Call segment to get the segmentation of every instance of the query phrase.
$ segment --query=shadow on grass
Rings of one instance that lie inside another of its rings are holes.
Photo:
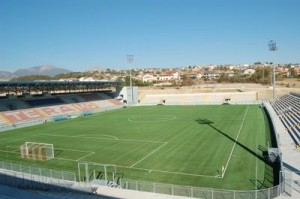
[[[257,180],[257,182],[254,180],[256,179],[250,179],[250,181],[255,187],[256,182],[257,183],[257,188],[260,189],[271,187],[273,183],[274,179],[273,174],[272,176],[273,171],[272,171],[275,165],[275,164],[268,161],[267,158],[268,155],[267,148],[260,145],[258,148],[261,153],[262,154],[258,154],[253,151],[244,145],[240,142],[231,137],[227,134],[218,129],[212,125],[214,122],[207,119],[197,119],[196,122],[202,125],[207,125],[213,129],[221,135],[225,137],[231,141],[235,143],[241,147],[245,150],[252,155],[265,163],[265,165],[269,165],[264,169],[266,169],[265,173],[264,178],[263,180]]]
[[[196,122],[202,125],[207,125],[209,126],[221,135],[225,137],[231,141],[235,143],[241,147],[249,153],[253,155],[255,157],[259,159],[265,163],[271,166],[273,165],[269,162],[267,160],[264,156],[265,155],[265,151],[264,150],[262,154],[258,154],[253,151],[238,141],[231,137],[227,134],[218,129],[212,125],[214,122],[210,120],[206,119],[197,119]]]

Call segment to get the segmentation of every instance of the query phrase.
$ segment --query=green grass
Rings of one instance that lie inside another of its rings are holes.
[[[264,111],[256,105],[241,105],[219,106],[168,106],[134,107],[104,112],[91,116],[78,118],[66,121],[47,123],[40,125],[0,133],[0,156],[1,160],[33,165],[42,167],[72,171],[78,173],[78,161],[83,162],[108,163],[117,165],[118,175],[124,178],[155,182],[227,189],[255,189],[256,169],[257,164],[257,177],[259,188],[269,187],[274,185],[273,167],[264,160],[261,149],[267,146],[270,141],[270,132]],[[55,158],[47,161],[21,159],[17,148],[26,141],[33,142],[53,143],[55,150]],[[225,166],[225,173],[221,178],[221,166]]]

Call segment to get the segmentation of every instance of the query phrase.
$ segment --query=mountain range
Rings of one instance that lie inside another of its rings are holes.
[[[72,71],[62,68],[60,68],[50,65],[44,65],[42,66],[38,66],[27,68],[25,68],[19,69],[14,72],[0,71],[0,80],[8,80],[14,77],[26,76],[33,75],[43,75],[54,76],[61,73],[65,73],[72,72]]]

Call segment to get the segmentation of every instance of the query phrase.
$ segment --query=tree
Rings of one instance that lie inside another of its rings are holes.
[[[290,76],[291,77],[297,77],[296,73],[294,69],[295,68],[289,68]]]
[[[219,82],[219,83],[228,81],[228,79],[226,75],[224,74],[226,73],[221,73],[218,79],[217,78],[217,82]]]
[[[190,86],[194,84],[194,83],[193,79],[184,74],[182,77],[182,86]]]
[[[140,87],[148,86],[152,86],[153,84],[154,83],[148,82],[144,82],[140,80],[136,79],[133,79],[132,77],[132,86],[142,86]],[[130,78],[131,77],[127,76],[125,78],[125,86],[130,86]]]

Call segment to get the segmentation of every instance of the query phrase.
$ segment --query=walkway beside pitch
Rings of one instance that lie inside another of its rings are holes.
[[[283,125],[281,121],[269,102],[263,103],[271,116],[272,120],[274,126],[279,147],[281,153],[283,170],[284,177],[285,191],[280,198],[300,198],[300,150],[296,148],[295,143],[290,136]]]
[[[123,189],[113,188],[105,186],[99,186],[96,192],[100,195],[103,196],[107,196],[113,198],[132,199],[175,199],[187,199],[188,197],[175,196],[171,195],[162,194],[146,192]]]
[[[295,144],[287,132],[285,132],[280,135],[280,147],[282,154],[283,170],[286,171],[292,172],[291,177],[291,179],[287,179],[287,176],[286,179],[287,183],[289,183],[291,187],[291,198],[300,198],[300,149],[296,149]]]

